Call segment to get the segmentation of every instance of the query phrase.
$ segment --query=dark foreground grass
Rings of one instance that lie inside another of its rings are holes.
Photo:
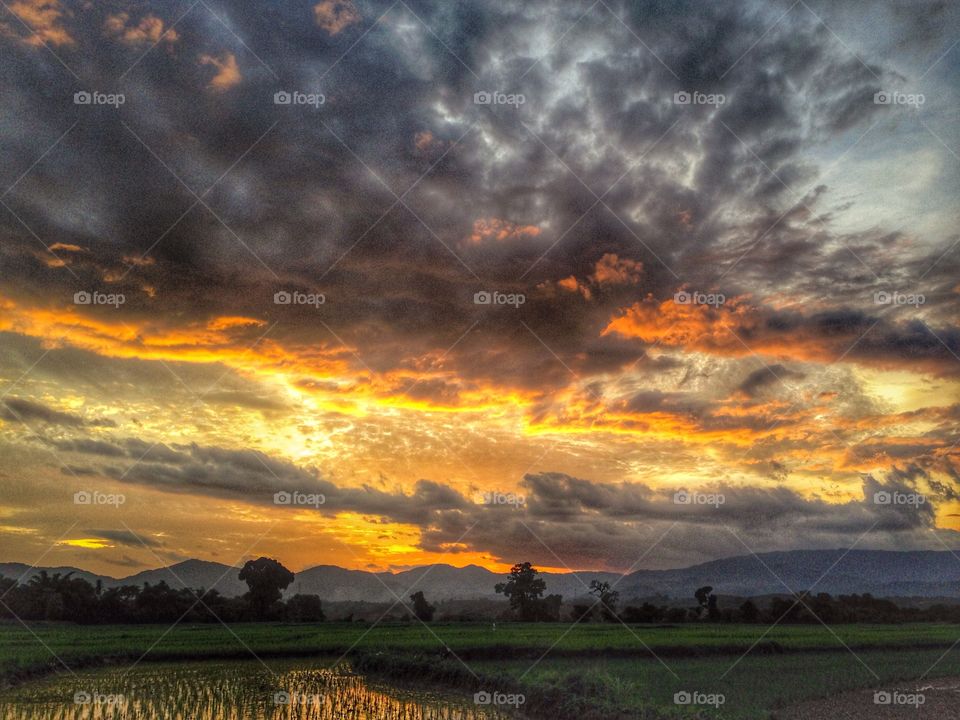
[[[960,650],[955,649],[944,655],[945,650],[857,651],[855,655],[847,650],[765,656],[748,655],[729,670],[738,658],[731,656],[667,659],[664,666],[656,660],[634,661],[620,658],[579,660],[574,658],[545,659],[531,670],[529,662],[515,661],[470,663],[475,672],[509,678],[528,688],[562,687],[569,683],[583,690],[579,694],[596,697],[596,705],[617,716],[630,717],[630,713],[688,717],[696,711],[677,707],[673,702],[675,693],[686,691],[723,695],[726,702],[717,710],[697,709],[704,718],[724,718],[728,720],[766,720],[777,710],[806,700],[827,697],[849,690],[886,686],[917,679],[929,671],[928,679],[960,675]],[[590,702],[579,718],[593,717]],[[871,717],[872,706],[864,708],[864,717]]]
[[[353,622],[312,625],[254,624],[223,625],[78,627],[62,625],[0,626],[0,678],[8,684],[67,666],[73,668],[96,663],[218,658],[338,656],[346,653],[359,669],[396,678],[439,681],[473,691],[523,692],[528,698],[527,709],[542,717],[588,720],[592,718],[693,716],[688,710],[672,704],[675,692],[723,693],[727,699],[719,714],[708,709],[701,716],[750,720],[769,717],[772,711],[787,704],[890,681],[921,677],[934,664],[929,676],[960,675],[960,650],[947,651],[960,635],[960,628],[951,625],[849,626],[795,626],[693,625],[671,627],[541,624],[447,624],[398,623],[372,627]]]

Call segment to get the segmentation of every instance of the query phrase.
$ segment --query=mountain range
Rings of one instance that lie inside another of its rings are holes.
[[[960,557],[946,551],[800,550],[730,557],[683,568],[667,570],[640,570],[625,576],[612,572],[541,573],[549,593],[559,593],[568,601],[587,595],[590,580],[614,582],[624,600],[656,597],[689,598],[699,586],[711,585],[718,594],[741,596],[780,594],[807,589],[834,594],[869,593],[881,597],[960,597]],[[315,594],[330,602],[392,602],[421,589],[430,600],[460,600],[497,599],[494,586],[506,576],[472,564],[461,568],[440,563],[400,572],[370,572],[327,565],[316,566],[296,573],[294,582],[285,592],[286,597],[296,593]],[[35,568],[21,563],[0,563],[0,575],[26,582],[37,572],[67,573],[107,587],[164,582],[173,587],[214,588],[227,597],[246,593],[246,585],[237,578],[239,568],[203,560],[189,560],[166,567],[143,571],[127,577],[115,578],[68,567]]]

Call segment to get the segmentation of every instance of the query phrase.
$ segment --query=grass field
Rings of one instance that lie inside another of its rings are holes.
[[[929,677],[960,675],[960,650],[947,651],[960,636],[960,627],[951,625],[849,626],[778,626],[772,630],[760,625],[690,625],[662,627],[607,625],[499,624],[495,631],[490,624],[385,624],[371,628],[361,624],[330,623],[319,625],[244,624],[224,625],[142,626],[0,626],[0,675],[8,680],[60,666],[58,658],[71,666],[108,659],[124,662],[190,658],[317,656],[337,657],[344,653],[386,653],[399,658],[428,658],[426,666],[438,672],[447,667],[451,679],[472,671],[485,680],[508,683],[522,689],[567,688],[568,693],[582,695],[610,713],[618,709],[650,710],[650,718],[684,712],[673,704],[674,692],[723,693],[726,698],[721,717],[749,720],[769,717],[771,710],[796,701],[886,682],[920,677],[936,664]],[[451,650],[441,660],[443,645]]]
[[[937,662],[929,677],[960,676],[960,651],[952,651],[938,663],[945,651],[939,650],[857,651],[856,656],[846,650],[817,653],[751,656],[739,661],[734,669],[722,677],[738,658],[731,656],[665,659],[666,668],[655,660],[639,662],[623,658],[601,659],[556,658],[544,660],[531,671],[529,661],[480,661],[470,664],[479,673],[498,673],[521,677],[523,684],[555,686],[574,676],[582,677],[614,708],[650,709],[666,715],[674,710],[673,695],[680,691],[723,694],[726,701],[719,712],[705,715],[740,720],[766,720],[774,710],[805,700],[829,696],[845,691],[917,678]]]

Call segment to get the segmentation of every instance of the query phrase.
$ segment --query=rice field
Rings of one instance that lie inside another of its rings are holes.
[[[364,718],[368,720],[496,720],[505,716],[494,709],[476,705],[468,694],[427,689],[413,690],[371,681],[351,672],[348,664],[329,658],[324,661],[222,661],[175,663],[145,663],[128,667],[66,673],[0,693],[0,720],[119,720],[125,718],[163,718],[171,720],[331,720],[343,718]]]
[[[848,690],[919,678],[960,676],[959,627],[945,624],[820,626],[690,625],[667,627],[606,625],[522,624],[439,624],[399,623],[370,626],[360,623],[330,623],[314,625],[268,624],[85,627],[61,625],[0,626],[0,676],[9,683],[56,672],[60,681],[75,673],[117,672],[135,663],[138,674],[174,661],[208,660],[211,668],[227,662],[255,668],[282,662],[291,681],[303,671],[312,683],[334,682],[320,672],[321,667],[361,684],[369,682],[346,670],[352,661],[380,657],[372,677],[391,678],[384,694],[395,698],[398,678],[443,682],[462,699],[479,690],[529,693],[532,707],[548,708],[551,719],[705,717],[759,720],[787,705]],[[263,700],[263,688],[276,692],[275,684],[261,678],[256,702],[246,702],[222,718],[273,718],[275,709]],[[695,698],[723,698],[722,705],[677,705],[675,697],[686,693]],[[317,708],[290,708],[284,718],[310,720]],[[50,679],[24,683],[15,692],[56,681]],[[380,718],[374,710],[365,715],[347,713],[336,716]],[[478,711],[483,711],[469,703],[456,712]],[[176,679],[151,682],[158,690]],[[21,715],[0,716],[0,720],[20,720]],[[116,668],[92,668],[107,661]],[[184,697],[194,697],[200,690],[192,689]],[[135,713],[116,717],[150,717]]]

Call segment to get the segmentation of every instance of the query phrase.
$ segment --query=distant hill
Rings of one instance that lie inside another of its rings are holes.
[[[146,583],[155,584],[165,580],[170,587],[181,587],[215,589],[225,596],[236,596],[247,592],[247,585],[238,579],[239,568],[232,567],[224,564],[192,559],[167,567],[140,572],[116,582],[119,585],[142,585]]]
[[[698,585],[709,584],[722,594],[746,596],[783,593],[808,589],[833,594],[871,593],[876,596],[897,597],[960,597],[960,558],[948,551],[888,551],[835,549],[831,550],[802,550],[766,553],[721,559],[682,569],[659,571],[639,571],[625,578],[618,588],[623,596],[640,597],[661,593],[673,597],[687,597]]]
[[[100,580],[105,588],[132,585],[156,584],[163,581],[172,587],[182,587],[216,589],[224,595],[231,596],[242,595],[247,589],[246,585],[237,578],[240,569],[219,563],[197,560],[189,560],[166,567],[144,571],[127,577],[121,578],[99,575],[71,567],[41,567],[33,568],[21,563],[0,563],[0,575],[17,579],[25,584],[33,576],[44,570],[49,574],[63,574],[72,573],[74,577],[83,578],[94,584]]]
[[[960,559],[948,551],[910,551],[836,550],[801,550],[732,557],[674,570],[641,570],[624,577],[610,572],[543,573],[548,593],[559,593],[568,601],[587,595],[587,587],[593,578],[615,582],[623,600],[664,595],[673,598],[690,598],[697,587],[711,584],[717,593],[734,596],[772,595],[807,589],[834,594],[869,593],[879,597],[960,597]],[[285,594],[314,593],[331,602],[390,602],[421,589],[429,599],[462,601],[497,598],[493,586],[505,576],[474,565],[458,568],[443,563],[396,573],[374,573],[325,565],[302,570]],[[40,571],[71,573],[95,583],[100,579],[105,587],[166,581],[172,587],[215,588],[227,597],[243,594],[247,588],[237,577],[239,569],[213,562],[190,560],[164,568],[145,571],[125,578],[102,576],[73,568],[31,568],[21,563],[0,564],[0,575],[25,579]]]

